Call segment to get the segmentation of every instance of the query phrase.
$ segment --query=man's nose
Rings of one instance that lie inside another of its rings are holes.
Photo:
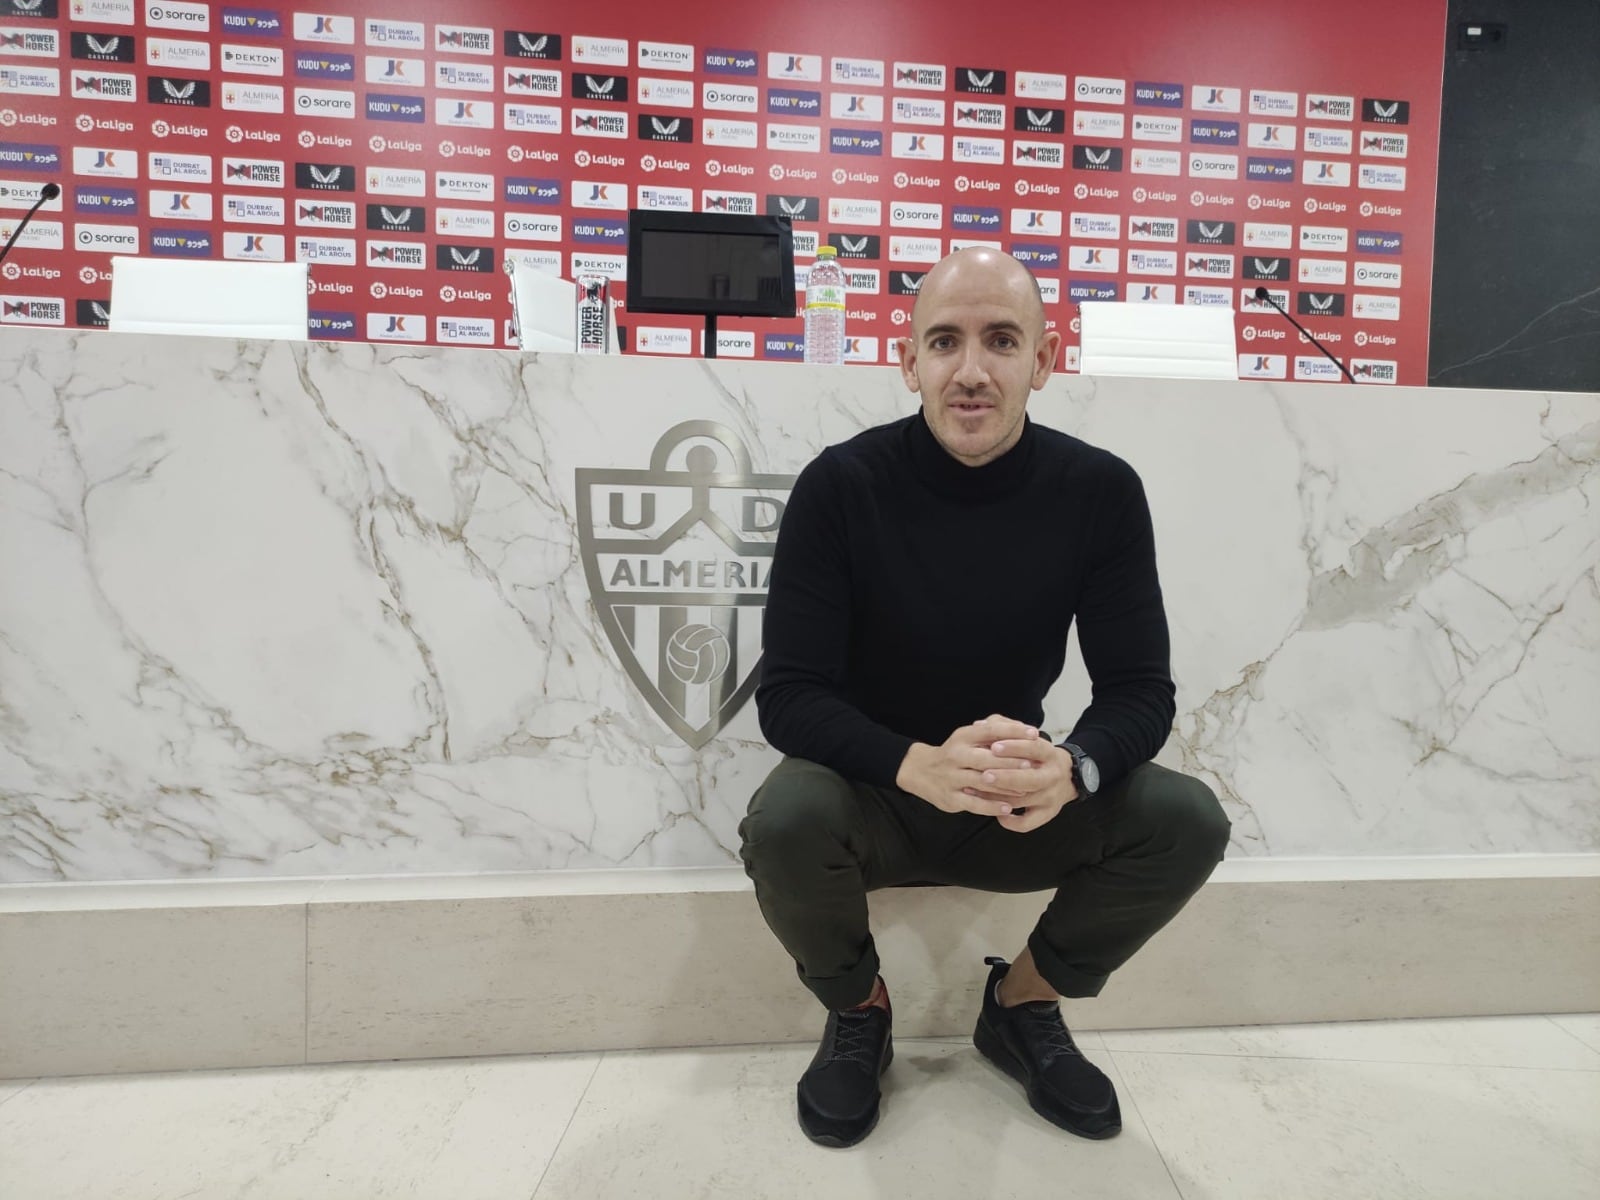
[[[983,347],[969,344],[962,354],[959,365],[954,377],[956,383],[970,390],[976,390],[986,385],[990,381],[984,360]]]

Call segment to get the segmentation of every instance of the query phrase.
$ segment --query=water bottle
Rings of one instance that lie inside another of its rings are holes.
[[[828,365],[842,364],[845,338],[846,294],[844,273],[837,260],[836,247],[825,245],[818,248],[816,260],[808,273],[806,290],[804,362]]]

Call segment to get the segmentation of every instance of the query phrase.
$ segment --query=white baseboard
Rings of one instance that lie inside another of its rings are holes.
[[[744,872],[735,868],[509,875],[0,886],[0,1078],[815,1040],[824,1017],[762,921]],[[1226,861],[1186,909],[1115,976],[1099,998],[1063,1002],[1067,1024],[1080,1029],[1151,1028],[1600,1010],[1600,855]],[[1015,955],[1049,897],[918,887],[872,893],[873,925],[901,1036],[964,1036],[975,1018],[985,954]]]

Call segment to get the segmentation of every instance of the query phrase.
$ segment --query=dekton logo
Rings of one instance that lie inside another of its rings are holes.
[[[764,601],[776,536],[795,477],[754,472],[748,449],[732,430],[710,421],[688,421],[667,431],[655,446],[648,469],[580,468],[576,473],[579,546],[592,603],[622,667],[637,690],[665,725],[692,749],[702,749],[735,716],[752,695],[759,676]]]

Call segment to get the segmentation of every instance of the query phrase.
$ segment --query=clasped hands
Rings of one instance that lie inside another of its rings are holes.
[[[1072,755],[1041,736],[1034,727],[997,714],[955,730],[941,747],[915,743],[902,762],[896,780],[897,786],[946,812],[971,812],[995,817],[1003,827],[1018,833],[1031,832],[1053,819],[1064,805],[1079,798],[1072,777]]]

